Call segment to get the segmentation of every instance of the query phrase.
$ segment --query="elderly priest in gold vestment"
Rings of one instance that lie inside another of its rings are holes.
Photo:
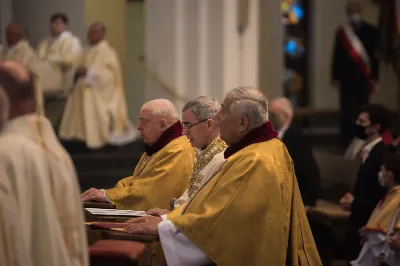
[[[217,116],[221,109],[221,104],[215,98],[204,96],[200,96],[188,102],[183,106],[182,113],[182,118],[183,132],[189,139],[192,145],[199,150],[193,172],[190,178],[188,189],[184,192],[180,198],[172,200],[174,207],[177,213],[182,209],[181,207],[197,192],[200,187],[219,171],[225,160],[223,154],[227,146],[225,142],[219,138],[219,119]],[[164,209],[157,208],[147,211],[148,214],[158,216],[168,214],[170,210]]]
[[[229,91],[224,99],[221,113],[220,136],[229,145],[224,154],[226,161],[217,175],[209,180],[187,204],[181,214],[161,222],[156,218],[150,218],[144,222],[132,223],[124,230],[137,234],[159,234],[161,242],[168,265],[205,265],[213,263],[220,266],[237,265],[263,266],[268,265],[322,265],[308,222],[293,169],[293,164],[284,144],[276,138],[277,134],[268,120],[268,112],[267,101],[260,91],[250,86]]]
[[[81,201],[87,201],[112,202],[120,209],[145,210],[157,207],[164,209],[169,208],[171,199],[181,196],[188,186],[190,176],[193,170],[195,151],[186,136],[182,136],[183,129],[175,107],[170,101],[163,99],[158,99],[145,103],[142,107],[140,111],[138,128],[146,144],[146,149],[135,169],[132,176],[127,177],[119,181],[115,187],[103,191],[93,188],[86,191],[81,195]]]
[[[136,130],[129,125],[125,96],[120,65],[116,52],[105,39],[106,27],[100,23],[93,23],[88,30],[88,39],[90,46],[84,54],[83,64],[77,70],[75,77],[76,83],[73,90],[69,96],[59,131],[60,138],[68,140],[75,139],[84,141],[88,147],[94,149],[103,147],[107,144],[122,145],[132,141],[136,138],[137,134]]]
[[[6,177],[17,205],[21,224],[20,228],[27,251],[23,256],[27,256],[32,261],[33,265],[88,265],[87,250],[87,241],[82,208],[79,198],[77,179],[72,161],[58,141],[50,123],[45,117],[36,114],[36,107],[33,78],[20,62],[12,61],[1,61],[0,66],[0,85],[5,91],[10,104],[8,119],[2,130],[0,137],[0,165],[4,167]]]

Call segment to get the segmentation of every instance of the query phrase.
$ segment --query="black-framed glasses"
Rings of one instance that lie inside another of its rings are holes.
[[[194,124],[189,124],[189,125],[184,123],[183,125],[182,123],[182,127],[187,130],[189,130],[196,125],[197,125],[204,122],[208,121],[210,119],[207,119],[203,120]]]

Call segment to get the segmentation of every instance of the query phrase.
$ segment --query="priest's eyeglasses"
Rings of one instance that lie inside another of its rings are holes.
[[[193,127],[201,123],[208,121],[210,119],[207,119],[203,120],[194,124],[191,124],[183,123],[182,126],[185,130],[189,130]]]

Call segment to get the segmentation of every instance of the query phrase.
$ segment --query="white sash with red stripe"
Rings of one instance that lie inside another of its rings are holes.
[[[372,82],[372,78],[371,73],[372,75],[371,62],[368,54],[366,51],[364,46],[350,25],[346,25],[339,28],[338,33],[339,38],[342,44],[358,67],[359,67],[364,75],[370,82],[370,88],[371,92],[375,91],[374,83]]]

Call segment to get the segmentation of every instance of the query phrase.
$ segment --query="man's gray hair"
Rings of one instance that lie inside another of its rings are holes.
[[[275,103],[279,104],[281,111],[285,114],[291,118],[293,118],[294,114],[293,105],[291,101],[286,97],[280,97],[273,99],[273,100],[271,104]]]
[[[200,96],[193,99],[188,102],[183,106],[182,111],[183,112],[187,110],[191,110],[198,120],[201,121],[208,119],[213,119],[219,113],[221,109],[221,105],[215,98],[206,96]]]
[[[268,121],[269,121],[268,114],[268,103],[267,99],[259,90],[254,87],[239,87],[229,91],[226,96],[228,98],[233,102],[230,107],[230,111],[235,114],[246,116],[249,120],[252,128],[257,127]]]

